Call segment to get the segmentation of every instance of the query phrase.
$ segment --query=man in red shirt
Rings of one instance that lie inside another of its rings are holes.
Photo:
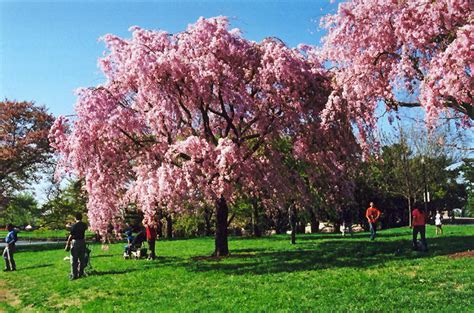
[[[371,234],[369,239],[374,240],[376,236],[376,223],[380,217],[381,213],[378,209],[374,207],[374,203],[370,201],[370,206],[366,211],[366,217],[368,221],[370,228],[370,229]]]
[[[413,248],[414,250],[418,250],[420,248],[425,251],[427,250],[427,244],[425,234],[426,217],[427,219],[426,212],[422,209],[418,209],[419,206],[416,205],[412,212],[413,242]],[[418,247],[417,240],[418,233],[420,233],[421,239],[422,247]]]

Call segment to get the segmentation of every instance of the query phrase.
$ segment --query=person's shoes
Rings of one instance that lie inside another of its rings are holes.
[[[70,281],[78,279],[78,277],[71,275],[70,274],[69,279]]]
[[[4,269],[3,272],[5,272],[12,271],[10,269]]]
[[[16,268],[14,268],[10,271],[16,271]]]

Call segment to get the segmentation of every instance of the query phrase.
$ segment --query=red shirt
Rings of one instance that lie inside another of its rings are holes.
[[[418,209],[416,207],[412,212],[413,219],[412,221],[412,225],[415,226],[425,226],[426,222],[426,214]]]
[[[381,213],[377,208],[373,207],[369,207],[366,211],[366,217],[369,221],[371,223],[375,223],[378,219],[379,218]]]
[[[153,226],[147,226],[146,229],[146,234],[147,240],[156,240],[157,235],[156,228]]]

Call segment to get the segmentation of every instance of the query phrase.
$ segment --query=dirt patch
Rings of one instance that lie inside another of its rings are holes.
[[[4,302],[13,307],[18,307],[21,303],[20,299],[10,291],[8,290],[8,286],[4,280],[0,280],[0,302]]]
[[[449,255],[447,256],[454,259],[463,258],[474,258],[474,250],[467,250],[469,251],[460,252]]]

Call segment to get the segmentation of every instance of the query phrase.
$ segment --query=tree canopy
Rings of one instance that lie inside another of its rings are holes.
[[[453,1],[425,1],[413,0],[403,1],[372,0],[368,1],[348,1],[340,4],[338,12],[323,19],[322,24],[328,31],[322,51],[322,57],[331,62],[333,66],[335,88],[326,109],[328,117],[341,110],[357,123],[362,134],[373,128],[376,123],[375,110],[379,102],[383,102],[389,110],[396,110],[401,106],[413,107],[418,106],[424,108],[429,126],[434,126],[441,113],[459,117],[464,126],[471,127],[474,114],[472,88],[474,84],[473,75],[474,58],[472,52],[474,41],[473,9],[472,2],[467,0]]]
[[[343,173],[357,146],[348,121],[342,117],[322,127],[320,116],[330,92],[330,79],[317,59],[297,49],[291,49],[275,38],[267,38],[258,43],[244,39],[236,29],[230,30],[227,17],[202,18],[183,32],[174,34],[132,27],[132,39],[125,39],[112,35],[103,36],[110,53],[98,61],[107,79],[106,83],[93,88],[78,90],[77,115],[68,132],[67,121],[61,117],[57,119],[51,131],[52,144],[61,155],[60,164],[84,179],[88,195],[89,222],[94,230],[105,231],[110,221],[119,222],[126,203],[135,203],[145,214],[145,223],[152,221],[158,208],[163,207],[178,213],[190,204],[214,203],[217,209],[216,218],[225,219],[225,227],[215,230],[226,238],[227,220],[227,203],[235,201],[239,194],[251,191],[262,197],[285,202],[290,198],[302,198],[305,190],[294,172],[285,166],[283,157],[275,142],[284,138],[291,138],[294,156],[315,165],[308,169],[308,176],[315,179],[324,178],[339,193],[350,193],[350,185],[345,182]],[[227,254],[225,248],[216,254]]]
[[[36,180],[38,178],[39,170],[42,166],[48,163],[52,151],[49,145],[48,137],[48,133],[54,119],[46,110],[44,107],[38,106],[31,102],[21,102],[5,100],[0,102],[0,207],[5,206],[9,198],[14,192],[22,189],[26,184]]]

